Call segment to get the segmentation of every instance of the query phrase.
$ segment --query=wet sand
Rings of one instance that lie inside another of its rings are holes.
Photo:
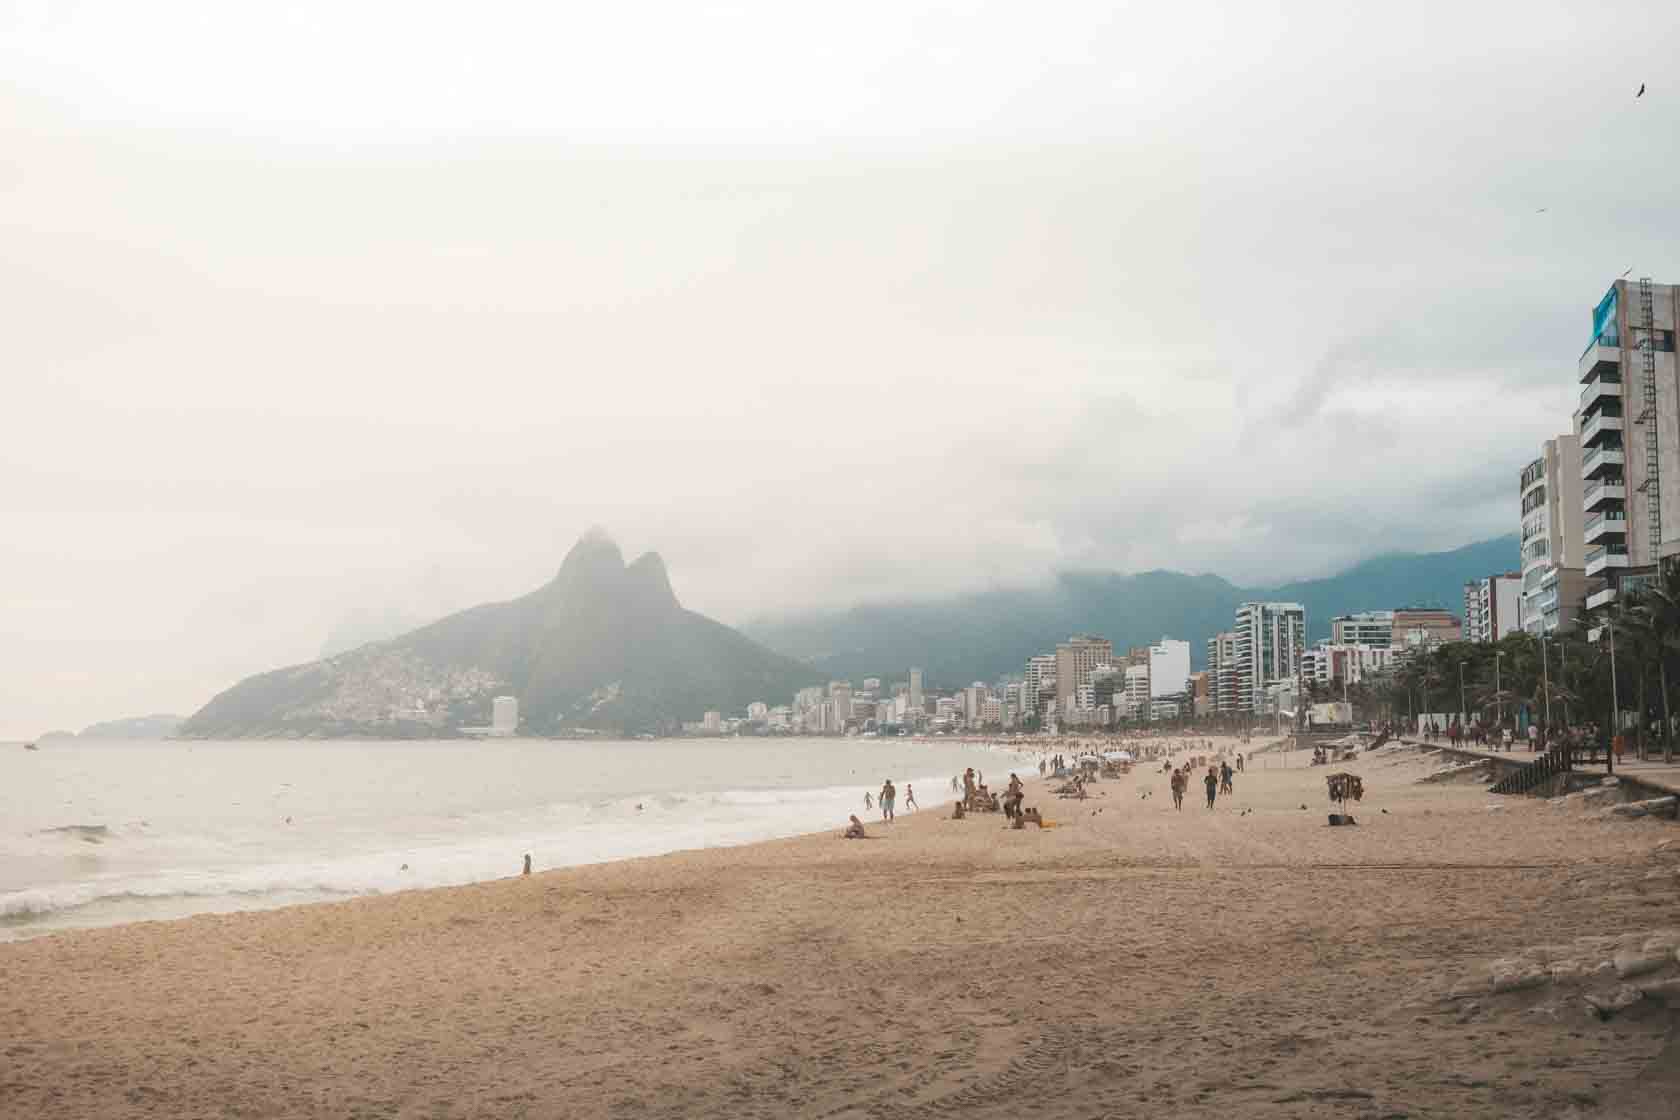
[[[1264,755],[1209,812],[1198,783],[1174,813],[1165,775],[1138,769],[1082,804],[1051,799],[1035,781],[1030,798],[1058,828],[1012,832],[992,814],[956,821],[933,803],[860,843],[837,839],[843,820],[819,835],[339,903],[77,932],[0,946],[0,1115],[25,1117],[920,1116],[1305,1117],[1634,1115],[1655,1090],[1646,1072],[1669,1039],[1671,1011],[1654,995],[1606,1017],[1586,1013],[1585,994],[1631,983],[1609,976],[1491,991],[1491,961],[1547,946],[1584,945],[1604,957],[1680,925],[1680,825],[1607,819],[1589,805],[1491,797],[1473,780],[1418,784],[1432,766],[1419,752],[1395,749],[1346,766],[1365,779],[1358,828],[1327,828],[1323,769]],[[1673,958],[1639,982],[1680,973]]]

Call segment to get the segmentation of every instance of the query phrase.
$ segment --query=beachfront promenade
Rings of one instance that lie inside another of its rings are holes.
[[[1659,753],[1654,759],[1641,761],[1630,752],[1615,767],[1615,774],[1680,795],[1680,760],[1670,764],[1664,764]],[[1427,750],[1445,749],[1468,755],[1524,764],[1539,760],[1545,753],[1515,747],[1510,751],[1468,743],[1452,744],[1444,739],[1431,742],[1412,736],[1404,736],[1399,741],[1408,745]],[[1601,753],[1596,762],[1577,761],[1575,769],[1583,773],[1605,773],[1605,764]]]

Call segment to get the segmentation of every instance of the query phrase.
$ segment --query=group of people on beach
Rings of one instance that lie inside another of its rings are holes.
[[[1618,762],[1625,751],[1625,737],[1619,734],[1611,736],[1607,745],[1598,723],[1548,725],[1539,720],[1531,721],[1521,734],[1508,722],[1495,725],[1476,720],[1466,725],[1454,716],[1444,728],[1433,718],[1422,726],[1422,736],[1426,742],[1437,742],[1444,739],[1453,747],[1469,744],[1510,752],[1516,748],[1542,753],[1555,749],[1568,750],[1572,757],[1582,756],[1596,762],[1598,754],[1614,750]]]
[[[1206,794],[1207,809],[1214,809],[1218,795],[1234,795],[1233,777],[1236,771],[1229,760],[1223,760],[1217,764],[1210,764],[1203,778]],[[1174,768],[1170,780],[1170,784],[1175,809],[1181,811],[1190,780],[1192,766],[1187,762],[1181,766]],[[1239,765],[1242,758],[1238,755]]]
[[[889,823],[895,819],[896,787],[889,777],[884,782],[878,796],[878,803],[883,821]],[[914,796],[913,785],[906,784],[906,807],[913,812],[919,808]],[[864,798],[866,810],[874,809],[877,800],[867,791]]]
[[[1029,823],[1047,827],[1037,810],[1024,807],[1025,785],[1019,776],[1011,772],[1005,792],[1001,796],[986,787],[983,773],[971,766],[949,780],[951,791],[960,795],[953,805],[952,817],[959,820],[974,812],[1002,812],[1010,827],[1018,829]],[[1220,795],[1234,796],[1234,777],[1245,770],[1245,756],[1239,752],[1208,764],[1202,777],[1208,810],[1214,808]],[[1175,767],[1170,760],[1162,764],[1171,774],[1170,784],[1175,809],[1181,810],[1194,772],[1207,760],[1205,755],[1195,756]],[[898,792],[892,780],[887,779],[878,794],[864,793],[865,810],[879,808],[883,822],[893,822]],[[1052,772],[1059,777],[1069,772],[1069,759],[1060,753],[1039,759],[1038,767],[1041,778]],[[842,835],[847,838],[868,838],[861,820],[854,814]],[[1084,773],[1073,774],[1073,796],[1082,801],[1088,796]],[[1182,747],[1214,750],[1213,740],[1184,740]],[[905,802],[909,809],[918,809],[912,786],[907,784]],[[1164,752],[1153,749],[1146,752],[1149,757],[1160,758]]]

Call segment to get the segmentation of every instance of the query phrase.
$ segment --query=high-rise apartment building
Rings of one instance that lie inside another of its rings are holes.
[[[1521,571],[1514,571],[1485,577],[1464,584],[1463,640],[1491,644],[1520,629]]]
[[[1544,442],[1541,455],[1521,472],[1519,485],[1521,505],[1520,552],[1522,587],[1519,609],[1521,627],[1532,633],[1549,632],[1574,619],[1587,586],[1584,572],[1582,450],[1577,434],[1566,434]]]
[[[1236,638],[1236,673],[1238,680],[1237,711],[1242,712],[1259,712],[1267,709],[1268,686],[1292,680],[1298,675],[1305,646],[1306,619],[1304,605],[1284,602],[1245,602],[1237,608],[1233,631]]]
[[[922,709],[924,704],[923,685],[923,669],[914,667],[909,670],[909,699],[910,707],[914,709]]]
[[[1238,682],[1236,644],[1235,632],[1221,632],[1207,640],[1207,667],[1213,712],[1224,714],[1237,712],[1238,708]]]
[[[1184,693],[1190,673],[1190,642],[1163,637],[1160,643],[1149,647],[1148,661],[1150,676],[1151,698],[1157,698]]]
[[[492,719],[491,726],[492,734],[499,736],[512,736],[517,733],[519,719],[518,712],[518,701],[516,697],[503,695],[492,699]]]
[[[1089,684],[1090,673],[1100,665],[1111,663],[1113,656],[1112,641],[1091,635],[1074,635],[1066,642],[1058,644],[1055,656],[1056,676],[1056,702],[1060,715],[1074,711],[1080,687]]]
[[[1046,699],[1053,703],[1056,685],[1057,659],[1055,655],[1039,655],[1029,659],[1023,676],[1022,697],[1023,720],[1031,718],[1045,719],[1046,713]]]
[[[1356,645],[1383,648],[1392,645],[1394,625],[1394,610],[1374,610],[1332,617],[1330,642],[1339,645]]]
[[[846,722],[852,718],[852,687],[849,681],[832,681],[829,686],[829,698],[833,705],[834,715],[835,720],[843,727]]]
[[[1588,581],[1603,581],[1586,587],[1588,609],[1607,604],[1649,578],[1661,560],[1680,553],[1680,385],[1677,381],[1675,338],[1680,316],[1680,287],[1618,278],[1593,310],[1591,340],[1579,360],[1580,406],[1575,419],[1581,450],[1581,476],[1584,481],[1582,539],[1585,549],[1581,566]]]

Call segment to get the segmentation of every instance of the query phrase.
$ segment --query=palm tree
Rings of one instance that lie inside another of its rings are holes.
[[[1649,721],[1648,684],[1653,664],[1661,658],[1661,649],[1656,637],[1649,625],[1649,619],[1640,608],[1640,595],[1634,593],[1617,606],[1617,633],[1620,639],[1618,648],[1623,658],[1632,662],[1637,688],[1637,712],[1636,751],[1638,759],[1645,760],[1647,753],[1647,728]]]
[[[1657,648],[1664,714],[1663,747],[1665,765],[1673,762],[1673,740],[1667,668],[1668,654],[1680,646],[1680,567],[1669,567],[1658,583],[1645,587],[1638,608]]]

